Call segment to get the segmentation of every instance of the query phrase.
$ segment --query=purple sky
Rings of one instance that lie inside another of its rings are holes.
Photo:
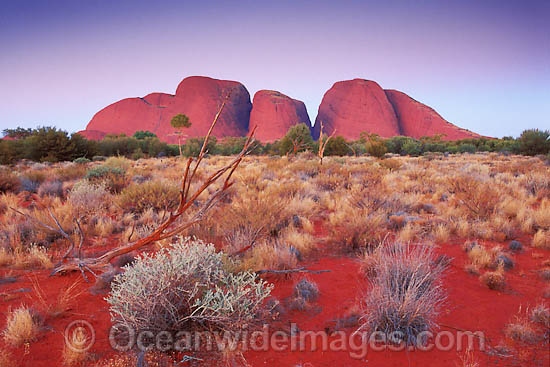
[[[0,129],[21,126],[54,125],[71,132],[83,130],[95,112],[119,99],[144,95],[154,91],[172,93],[183,78],[194,74],[243,82],[252,96],[259,89],[274,89],[305,102],[311,119],[315,119],[322,96],[334,82],[358,77],[377,81],[383,88],[400,90],[436,109],[446,119],[462,127],[490,136],[518,135],[525,128],[550,129],[550,1],[330,1],[149,1],[1,1],[0,19]]]

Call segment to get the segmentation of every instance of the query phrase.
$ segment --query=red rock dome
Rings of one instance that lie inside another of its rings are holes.
[[[305,106],[303,102],[291,98],[277,91],[261,90],[255,94],[253,101],[253,106],[250,118],[249,131],[258,126],[255,137],[262,142],[272,142],[283,137],[287,132],[290,127],[300,123],[304,123],[311,127],[310,120]]]
[[[385,92],[397,115],[402,135],[418,138],[425,136],[443,135],[442,139],[447,140],[455,140],[469,138],[479,138],[480,135],[458,127],[450,123],[444,119],[433,109],[413,99],[404,93],[394,90],[386,90]]]
[[[249,93],[243,85],[237,82],[220,80],[198,76],[184,79],[179,85],[175,95],[160,93],[152,93],[142,98],[130,98],[121,100],[106,107],[97,113],[87,125],[86,131],[93,130],[109,133],[131,135],[138,130],[154,132],[161,140],[173,143],[177,142],[175,131],[170,124],[172,117],[181,113],[188,116],[192,126],[184,131],[188,137],[205,136],[216,114],[228,94],[230,96],[213,132],[215,137],[236,136],[242,136],[247,133],[250,111],[252,107]]]
[[[348,139],[359,139],[361,132],[376,133],[383,137],[389,137],[401,134],[396,115],[382,88],[375,82],[362,79],[336,82],[325,94],[322,100],[313,130],[313,138],[318,139],[320,132],[320,122],[323,122],[325,133],[330,134],[336,129],[336,135],[340,135]]]
[[[173,116],[181,113],[189,116],[192,126],[183,133],[188,137],[205,136],[221,104],[229,96],[224,109],[213,132],[215,137],[244,136],[255,126],[259,126],[255,135],[260,141],[269,142],[282,138],[291,126],[302,122],[309,125],[310,121],[304,103],[276,91],[262,90],[257,92],[252,105],[247,89],[239,82],[213,79],[208,77],[193,76],[185,79],[178,86],[175,95],[160,93],[151,93],[142,98],[127,98],[112,104],[97,112],[81,134],[90,139],[100,140],[107,134],[122,134],[132,135],[138,130],[154,132],[161,140],[174,144],[179,140],[170,124]],[[325,94],[320,105],[312,134],[315,139],[319,138],[321,120],[326,134],[334,133],[351,140],[359,139],[362,132],[375,133],[383,137],[402,135],[417,138],[442,134],[444,139],[451,140],[480,137],[479,135],[456,126],[446,121],[433,109],[396,90],[383,90],[376,82],[362,79],[336,82]]]

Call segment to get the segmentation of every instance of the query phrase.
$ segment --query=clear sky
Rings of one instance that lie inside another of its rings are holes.
[[[462,127],[490,136],[518,135],[525,128],[550,129],[550,1],[454,1],[347,1],[208,1],[108,1],[86,0],[0,1],[0,129],[21,126],[53,125],[71,132],[83,130],[96,111],[122,98],[142,96],[154,91],[172,93],[185,76],[202,75],[242,82],[252,95],[259,89],[274,89],[305,102],[313,122],[323,95],[336,81],[357,78],[375,80],[385,89],[397,89],[434,108],[446,119]]]

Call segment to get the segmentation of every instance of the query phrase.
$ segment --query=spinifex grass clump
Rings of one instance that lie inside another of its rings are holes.
[[[437,327],[435,320],[439,310],[446,297],[441,280],[448,263],[436,261],[431,247],[419,245],[403,245],[397,243],[381,246],[373,256],[372,270],[370,280],[371,288],[364,301],[365,311],[362,318],[363,324],[360,329],[372,332],[381,332],[385,334],[388,341],[397,343],[404,342],[411,345],[424,343],[426,338],[419,338],[422,332],[432,330]]]
[[[215,251],[214,246],[195,239],[182,239],[169,248],[154,255],[144,255],[140,257],[120,275],[116,276],[112,285],[112,291],[107,300],[113,321],[122,323],[131,328],[136,332],[147,330],[152,332],[194,330],[222,330],[233,331],[249,328],[262,309],[263,300],[270,295],[272,286],[258,278],[256,274],[248,272],[231,273],[226,269],[227,265],[223,254]]]

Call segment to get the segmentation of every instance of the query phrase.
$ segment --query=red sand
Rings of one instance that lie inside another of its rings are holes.
[[[458,329],[475,331],[480,330],[485,332],[487,348],[505,344],[517,350],[523,349],[505,338],[503,331],[506,324],[513,320],[520,307],[524,308],[543,302],[542,291],[549,284],[542,281],[536,272],[548,255],[547,251],[527,249],[514,257],[516,264],[513,270],[506,273],[507,287],[504,291],[493,291],[480,284],[478,277],[467,274],[463,267],[467,262],[467,256],[460,246],[464,241],[454,241],[439,247],[438,252],[454,258],[444,282],[448,295],[447,303],[438,319],[443,329],[454,333]],[[333,330],[334,320],[346,316],[349,310],[356,306],[363,293],[368,292],[368,285],[359,268],[358,259],[321,255],[317,259],[304,264],[310,270],[332,270],[327,273],[305,275],[319,286],[321,296],[313,305],[313,309],[307,312],[293,311],[283,315],[282,320],[274,323],[273,328],[295,322],[302,331],[310,330],[314,331]],[[64,340],[63,331],[72,320],[86,320],[95,328],[96,340],[90,352],[100,359],[113,354],[108,342],[108,332],[110,321],[107,304],[101,295],[93,295],[87,290],[91,285],[82,281],[78,288],[83,291],[75,303],[73,308],[62,317],[45,320],[46,329],[42,331],[39,338],[28,347],[11,348],[20,366],[45,367],[61,365]],[[320,350],[312,352],[246,352],[245,357],[251,366],[380,366],[453,366],[461,361],[456,350],[447,351],[377,352],[369,350],[366,358],[354,359],[346,352],[326,352]],[[81,279],[81,274],[75,273],[61,277],[49,277],[46,271],[31,272],[1,269],[0,274],[4,276],[19,276],[18,282],[0,285],[0,305],[3,315],[0,321],[0,327],[4,328],[6,311],[21,304],[30,305],[36,304],[31,298],[33,292],[12,293],[20,288],[33,289],[30,277],[36,277],[49,300],[54,302],[59,291],[73,282]],[[481,366],[530,366],[537,365],[532,359],[534,354],[540,365],[548,366],[550,359],[548,350],[540,346],[521,353],[523,359],[495,357],[476,350],[475,355]],[[291,295],[294,286],[304,275],[295,273],[292,277],[265,277],[276,285],[272,295],[282,300]],[[350,333],[355,329],[351,328],[345,330]],[[532,254],[541,254],[536,259]],[[0,346],[5,346],[1,339]]]

